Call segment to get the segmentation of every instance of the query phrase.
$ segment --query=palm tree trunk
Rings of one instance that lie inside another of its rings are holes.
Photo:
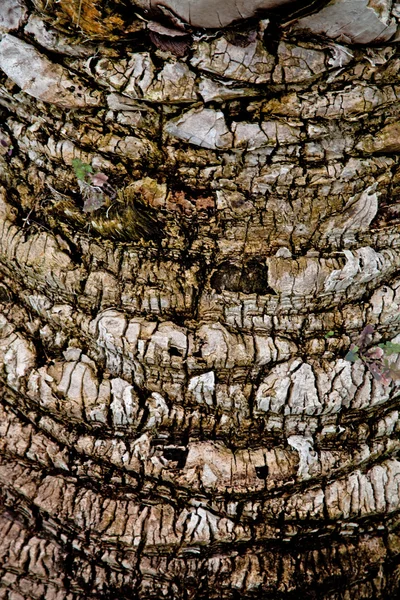
[[[400,574],[400,485],[397,348],[400,333],[399,134],[398,5],[386,0],[333,0],[329,2],[168,0],[161,4],[140,0],[3,0],[0,17],[0,486],[1,492],[0,597],[8,600],[159,599],[181,600],[314,598],[332,600],[396,598]]]

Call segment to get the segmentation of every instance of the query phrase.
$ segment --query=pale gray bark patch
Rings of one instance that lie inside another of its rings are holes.
[[[2,0],[2,3],[0,11],[0,32],[5,33],[19,29],[28,15],[28,10],[24,1],[22,0]]]
[[[112,90],[123,91],[128,95],[132,97],[140,97],[144,95],[148,87],[150,86],[155,75],[155,70],[154,65],[148,52],[136,53],[118,61],[107,57],[98,59],[93,68],[90,58],[86,63],[88,74],[93,70],[99,82],[106,85]]]
[[[36,42],[41,46],[51,51],[70,56],[81,57],[86,57],[95,53],[97,48],[94,44],[88,43],[84,44],[80,43],[72,44],[68,37],[60,32],[53,28],[36,14],[32,14],[29,18],[24,30],[27,33],[33,36]]]
[[[186,64],[182,63],[167,63],[162,70],[158,73],[156,78],[149,87],[144,95],[145,99],[155,103],[161,102],[164,103],[188,103],[196,101],[198,98],[196,91],[195,74],[191,72]]]
[[[153,103],[179,103],[194,102],[197,98],[195,75],[185,63],[175,62],[168,62],[157,72],[149,53],[137,53],[128,58],[119,61],[108,58],[102,58],[94,65],[94,71],[97,76],[97,81],[111,89],[121,92],[128,97],[125,102],[129,103],[129,98],[141,99]],[[88,74],[92,71],[91,59],[87,63]]]
[[[321,228],[321,234],[323,238],[327,240],[347,236],[358,231],[368,231],[370,226],[378,211],[378,196],[375,185],[366,188],[362,193],[350,198],[344,208],[341,217],[331,218],[326,221]]]
[[[35,47],[7,33],[0,41],[0,67],[7,75],[13,81],[24,91],[35,98],[63,108],[70,108],[74,109],[94,106],[98,106],[101,102],[101,95],[94,93],[80,82],[76,77],[72,75],[62,66],[52,62],[46,57],[38,52]]]
[[[156,0],[135,0],[136,5],[148,11],[161,11],[168,16],[169,12],[176,16],[183,22],[191,25],[195,27],[214,28],[219,28],[227,26],[233,22],[253,17],[259,12],[274,9],[289,4],[294,0],[226,0],[223,2],[217,2],[214,0],[167,0],[161,4]]]
[[[340,290],[344,290],[350,286],[354,280],[365,282],[372,280],[377,276],[390,264],[394,257],[389,250],[383,253],[378,253],[370,247],[366,247],[355,250],[354,252],[345,249],[343,252],[346,258],[346,265],[341,269],[333,271],[326,280],[324,286],[325,291]]]
[[[265,113],[272,113],[289,117],[300,117],[306,119],[314,119],[343,120],[355,121],[373,111],[377,109],[382,109],[400,98],[400,87],[396,85],[375,86],[376,85],[355,85],[347,89],[328,93],[322,97],[317,91],[306,92],[300,96],[294,93],[275,98],[266,103],[264,109]],[[363,137],[360,142],[362,147]]]
[[[366,154],[385,153],[396,153],[400,152],[400,123],[394,122],[386,125],[375,133],[374,135],[368,134],[364,135],[357,144],[357,148]]]
[[[113,416],[113,423],[115,427],[123,425],[131,425],[137,417],[139,405],[137,395],[134,391],[133,387],[121,378],[117,378],[112,380],[111,381],[111,392],[113,396],[113,399],[110,406]]]
[[[292,27],[293,32],[298,31],[322,35],[345,43],[356,44],[385,43],[393,37],[397,29],[396,21],[390,17],[391,1],[385,0],[378,2],[367,0],[331,0],[329,4],[316,13],[299,19]]]
[[[292,144],[300,141],[301,137],[300,124],[297,128],[292,120],[291,125],[275,120],[265,121],[260,125],[253,123],[232,122],[232,130],[234,134],[234,148],[245,148],[252,150],[266,146],[272,146]]]
[[[309,479],[313,468],[318,461],[318,455],[313,449],[313,441],[312,437],[301,436],[299,435],[296,435],[288,437],[288,444],[294,448],[299,453],[299,458],[298,477],[304,480]]]
[[[215,375],[213,371],[196,376],[192,377],[189,382],[188,391],[192,393],[194,398],[197,403],[202,404],[207,404],[212,406],[214,402],[215,382]]]
[[[225,78],[252,84],[262,84],[271,81],[271,74],[275,64],[275,59],[265,48],[259,39],[244,47],[236,46],[230,43],[223,37],[219,37],[209,42],[202,41],[194,45],[194,52],[191,64],[201,70],[206,71],[221,76]]]
[[[232,134],[227,127],[223,112],[210,109],[202,108],[200,109],[194,109],[185,113],[176,119],[168,122],[165,127],[165,132],[172,136],[185,141],[196,146],[218,150],[229,149],[232,145]]]
[[[35,349],[33,345],[30,341],[23,338],[7,320],[2,314],[0,317],[0,356],[4,371],[6,375],[7,382],[10,387],[17,390],[20,388],[21,379],[25,379],[24,378],[35,362]]]
[[[261,93],[257,89],[248,87],[235,87],[227,83],[217,82],[209,78],[201,77],[198,88],[199,89],[199,93],[205,102],[215,101],[216,102],[223,102],[227,100],[231,100],[236,98],[239,99],[247,96],[252,97],[257,96]]]
[[[277,56],[279,61],[273,73],[273,82],[278,84],[287,83],[298,83],[298,82],[316,78],[323,73],[327,71],[329,67],[327,57],[330,55],[329,50],[319,50],[307,47],[300,43],[296,45],[281,41],[278,47]]]

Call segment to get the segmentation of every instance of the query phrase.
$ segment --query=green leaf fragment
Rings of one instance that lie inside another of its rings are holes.
[[[389,341],[388,342],[380,344],[379,343],[379,347],[383,350],[386,355],[399,354],[400,352],[400,344],[394,343],[393,343]]]
[[[76,176],[78,180],[85,181],[86,181],[88,174],[93,172],[93,169],[90,164],[84,163],[79,159],[73,159],[71,162],[73,168]]]
[[[346,360],[353,363],[359,360],[359,356],[356,350],[358,350],[358,348],[356,346],[355,349],[349,350],[346,355],[345,357],[345,361]]]

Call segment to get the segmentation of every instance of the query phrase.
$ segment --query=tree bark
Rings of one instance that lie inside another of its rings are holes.
[[[146,0],[3,0],[0,17],[0,433],[0,598],[9,600],[168,599],[174,600],[315,598],[329,600],[397,598],[400,574],[400,453],[397,382],[374,372],[374,362],[344,359],[350,347],[369,324],[369,346],[400,340],[399,127],[399,8],[388,0],[333,0],[329,2],[168,0],[161,4]],[[397,353],[388,358],[393,368]]]

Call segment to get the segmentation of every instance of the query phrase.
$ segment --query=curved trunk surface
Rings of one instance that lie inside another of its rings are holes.
[[[397,344],[400,339],[399,126],[400,6],[387,0],[278,1],[136,0],[2,0],[0,19],[0,434],[0,598],[11,600],[168,599],[172,600],[313,598],[335,600],[396,598],[400,573],[400,485]]]

